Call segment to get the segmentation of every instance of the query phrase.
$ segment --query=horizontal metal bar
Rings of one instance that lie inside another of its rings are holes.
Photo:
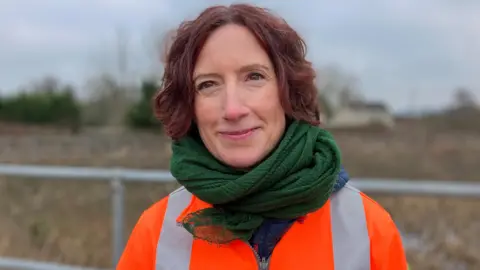
[[[413,180],[391,179],[380,179],[356,178],[349,181],[351,185],[364,192],[396,194],[399,195],[417,195],[440,196],[469,197],[480,197],[480,183],[454,181],[432,180]]]
[[[92,268],[77,266],[73,266],[51,263],[46,263],[38,261],[30,260],[19,259],[9,258],[0,257],[0,269],[5,270],[107,270],[105,269]]]
[[[54,178],[69,179],[102,180],[110,181],[111,179],[120,177],[122,180],[131,181],[160,182],[173,182],[174,178],[169,171],[155,170],[138,170],[134,169],[112,168],[83,167],[63,166],[40,166],[8,164],[0,164],[0,175],[24,177],[43,178],[56,179]]]
[[[169,171],[161,170],[141,170],[135,169],[113,168],[80,167],[64,166],[38,166],[7,164],[0,164],[0,175],[55,179],[73,179],[100,180],[109,181],[113,178],[119,178],[123,181],[164,182],[173,182],[175,180]],[[349,182],[354,186],[363,191],[368,192],[377,192],[395,194],[432,195],[461,196],[469,196],[480,197],[480,183],[456,181],[420,180],[387,179],[359,178],[354,178]]]

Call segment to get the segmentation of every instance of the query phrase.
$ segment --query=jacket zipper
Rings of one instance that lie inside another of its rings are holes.
[[[268,259],[264,258],[266,257],[260,258],[260,257],[253,247],[246,241],[243,242],[247,245],[248,245],[250,249],[251,249],[255,256],[257,264],[259,270],[268,270],[269,266],[270,260],[273,254],[273,250],[272,249],[272,253]],[[289,225],[289,226],[286,231],[287,231],[293,226],[296,221]],[[277,244],[278,246],[278,243]]]
[[[270,257],[269,259],[264,258],[266,257],[261,258],[255,250],[248,242],[244,241],[249,247],[252,251],[253,252],[256,259],[257,265],[259,270],[268,270],[269,266]]]
[[[259,269],[262,270],[268,270],[269,266],[269,262],[270,258],[268,260],[264,257],[263,257],[260,262],[259,265]]]

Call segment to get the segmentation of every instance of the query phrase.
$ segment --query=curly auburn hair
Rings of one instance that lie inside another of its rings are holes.
[[[166,134],[174,140],[179,139],[188,134],[194,125],[194,100],[196,92],[193,81],[193,71],[199,54],[210,34],[220,27],[229,24],[237,24],[245,27],[252,32],[271,59],[277,77],[281,104],[288,118],[307,122],[317,126],[320,122],[320,115],[317,97],[317,90],[314,81],[316,75],[311,63],[306,60],[306,44],[296,31],[289,26],[286,21],[275,15],[267,9],[245,4],[235,4],[228,6],[213,6],[205,9],[195,20],[185,21],[181,24],[172,37],[164,59],[165,67],[161,86],[154,98],[154,113],[163,125]]]

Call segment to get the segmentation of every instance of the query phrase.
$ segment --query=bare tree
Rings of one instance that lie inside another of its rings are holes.
[[[123,85],[112,76],[108,74],[103,74],[96,77],[92,77],[87,83],[85,88],[89,91],[88,99],[85,106],[84,113],[84,118],[87,124],[118,126],[123,124],[125,115],[134,100],[129,94],[132,92],[131,89]]]
[[[453,107],[458,109],[459,108],[473,108],[477,107],[477,103],[476,100],[474,93],[469,89],[464,87],[460,87],[455,90],[455,91],[453,95]]]
[[[353,101],[364,100],[359,90],[359,80],[354,76],[350,74],[338,67],[334,66],[327,66],[322,68],[317,69],[317,80],[316,82],[319,89],[319,96],[326,100],[324,102],[328,103],[332,114],[339,108]]]

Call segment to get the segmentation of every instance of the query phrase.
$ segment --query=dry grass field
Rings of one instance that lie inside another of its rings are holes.
[[[111,234],[110,191],[108,184],[91,181],[64,181],[52,180],[36,181],[31,179],[9,178],[0,178],[0,256],[10,256],[91,266],[107,267],[111,266]],[[394,131],[383,133],[355,132],[339,131],[334,133],[343,152],[344,164],[352,177],[371,177],[452,180],[480,181],[480,135],[451,132],[434,132],[418,127],[399,125]],[[53,129],[14,127],[5,128],[0,126],[0,163],[117,167],[167,169],[169,154],[168,140],[158,134],[105,130],[86,130],[79,134],[70,134]],[[401,196],[395,197],[379,194],[370,194],[390,212],[401,230],[406,233],[408,258],[413,269],[450,269],[455,270],[480,269],[480,200],[470,199]],[[150,184],[128,184],[126,201],[127,219],[126,238],[142,210],[174,189],[177,184]]]

